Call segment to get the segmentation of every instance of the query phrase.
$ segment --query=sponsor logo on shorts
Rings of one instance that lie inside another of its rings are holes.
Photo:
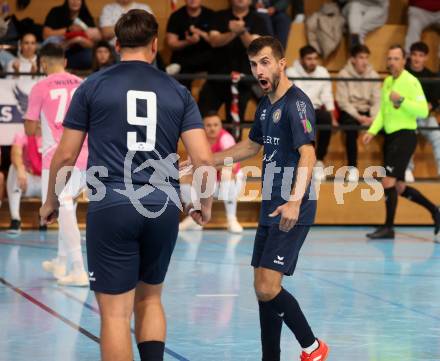
[[[385,167],[387,171],[391,173],[392,171],[393,173],[394,167],[388,166],[387,166]]]
[[[277,255],[276,259],[274,261],[275,264],[284,265],[284,257],[285,259],[284,255],[283,257]]]
[[[94,276],[94,272],[88,272],[89,276],[89,281],[92,282],[96,281],[96,278]]]

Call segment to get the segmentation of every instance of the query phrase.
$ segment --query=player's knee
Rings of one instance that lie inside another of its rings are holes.
[[[407,185],[403,182],[397,182],[396,185],[396,189],[398,194],[400,195],[404,193],[406,186]]]
[[[382,184],[385,189],[393,187],[396,185],[396,179],[391,177],[386,177],[382,179]]]
[[[258,280],[254,282],[254,287],[257,298],[261,301],[269,301],[275,297],[279,292],[279,287],[275,284],[266,280]]]

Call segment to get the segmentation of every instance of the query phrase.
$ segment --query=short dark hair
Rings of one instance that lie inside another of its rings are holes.
[[[262,49],[266,47],[270,47],[275,58],[280,59],[284,58],[284,49],[282,45],[279,40],[271,36],[262,36],[252,41],[248,47],[247,52],[248,56],[253,56],[259,53]]]
[[[64,59],[65,57],[65,52],[63,47],[60,44],[50,43],[45,44],[40,50],[39,54],[40,58],[47,57],[47,58],[60,59]]]
[[[404,48],[399,44],[395,44],[391,46],[390,46],[388,50],[390,51],[391,50],[400,49],[402,53],[404,59],[406,56],[406,52]]]
[[[318,53],[318,52],[314,47],[310,45],[305,45],[307,46],[302,47],[299,52],[300,56],[300,58],[303,58],[308,55],[316,53],[317,55]]]
[[[221,118],[220,117],[218,113],[218,111],[214,110],[211,110],[207,111],[207,112],[203,114],[203,119],[210,117],[217,117]]]
[[[351,48],[350,53],[351,57],[355,57],[359,54],[370,54],[370,50],[369,49],[366,45],[360,44],[358,45],[356,45]]]
[[[410,48],[410,51],[411,53],[416,51],[424,53],[426,55],[430,54],[429,53],[429,49],[428,45],[424,42],[420,41],[413,43]]]
[[[115,34],[121,48],[133,48],[147,46],[158,34],[158,24],[154,16],[150,13],[144,10],[134,9],[121,16],[115,26]]]

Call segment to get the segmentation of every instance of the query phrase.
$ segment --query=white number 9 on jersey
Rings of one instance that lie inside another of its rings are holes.
[[[152,151],[155,149],[156,137],[157,115],[157,101],[156,94],[152,92],[130,90],[127,93],[127,120],[130,125],[142,126],[146,126],[146,142],[137,142],[137,132],[127,132],[127,146],[129,151]],[[141,117],[137,115],[137,104],[138,100],[145,101],[147,113],[147,117]]]

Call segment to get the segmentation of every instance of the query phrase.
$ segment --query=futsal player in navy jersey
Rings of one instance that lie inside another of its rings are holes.
[[[130,320],[134,310],[136,339],[142,361],[163,361],[166,324],[161,299],[162,287],[177,237],[179,217],[179,187],[176,152],[180,136],[195,167],[213,165],[212,156],[198,108],[187,89],[163,72],[157,70],[151,65],[157,53],[158,25],[154,16],[144,10],[131,10],[120,18],[116,25],[117,49],[122,57],[120,63],[92,75],[77,89],[63,124],[65,128],[62,139],[51,164],[48,197],[39,213],[46,222],[54,221],[59,206],[55,192],[56,177],[61,167],[73,165],[87,134],[89,147],[88,167],[102,167],[93,179],[93,191],[102,195],[89,203],[86,235],[90,288],[95,291],[101,314],[101,360],[133,360],[130,330]],[[212,199],[207,197],[200,200],[200,210],[190,213],[195,221],[204,226],[210,219]],[[203,180],[200,191],[204,191],[207,185]]]
[[[315,117],[313,105],[307,96],[289,81],[285,74],[286,61],[283,48],[279,41],[272,37],[263,36],[253,41],[247,50],[252,72],[265,94],[258,106],[253,125],[248,138],[225,151],[213,154],[216,166],[222,165],[226,157],[231,157],[235,163],[255,155],[264,147],[262,203],[260,218],[255,240],[252,260],[251,264],[254,268],[254,284],[259,306],[263,361],[280,361],[280,337],[283,322],[290,328],[303,349],[301,361],[324,361],[328,354],[328,345],[315,337],[296,299],[281,284],[284,275],[293,275],[301,247],[314,221],[317,202],[309,197],[312,171],[316,161],[314,145],[315,137]],[[188,166],[187,161],[181,166]]]

